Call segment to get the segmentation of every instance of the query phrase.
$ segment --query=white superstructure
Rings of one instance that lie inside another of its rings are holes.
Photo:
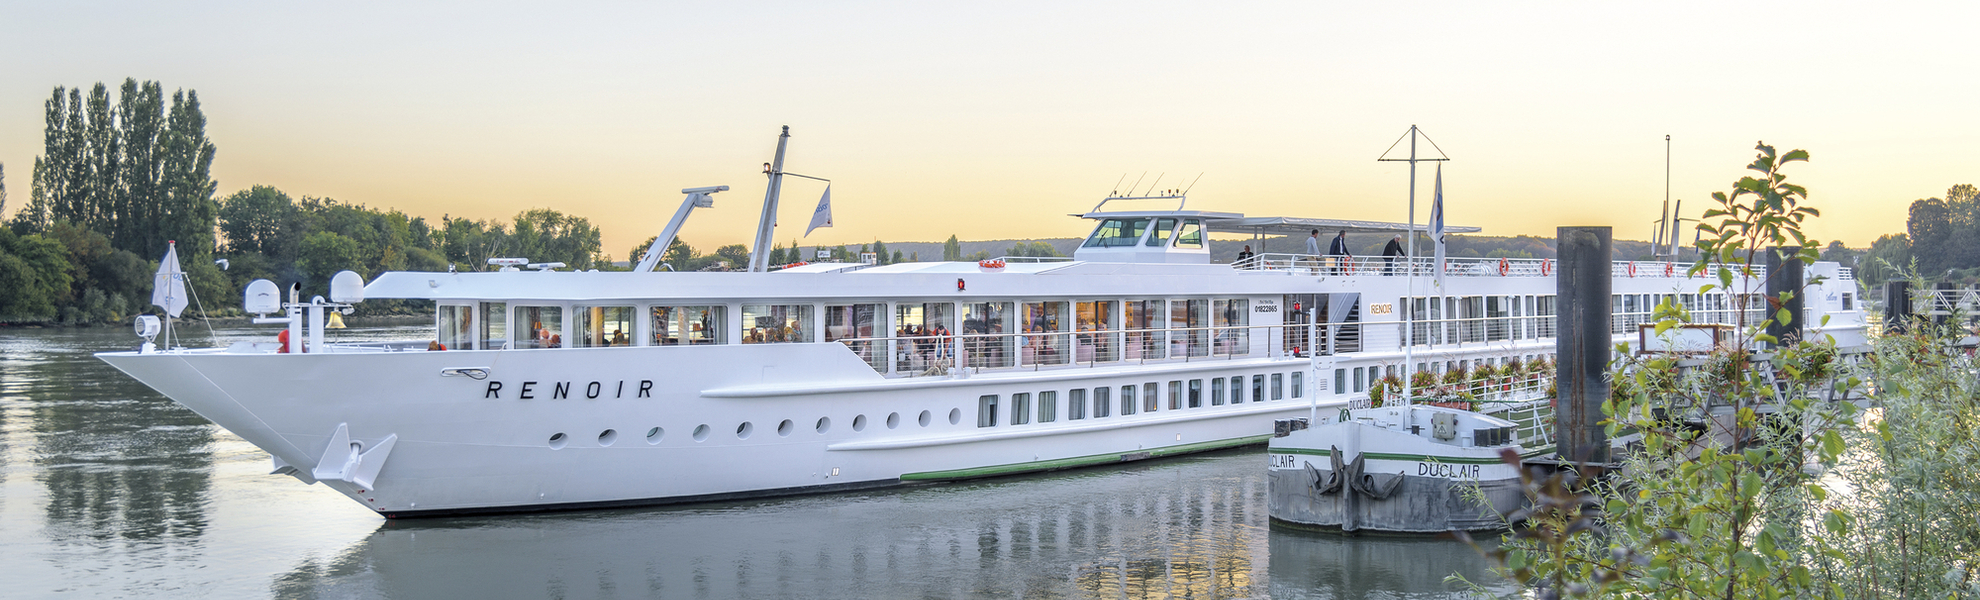
[[[886,486],[1108,463],[1264,442],[1275,419],[1366,404],[1370,385],[1382,376],[1539,357],[1552,353],[1554,280],[1544,260],[1453,259],[1444,294],[1407,293],[1408,269],[1426,275],[1432,262],[1265,253],[1236,265],[1210,261],[1208,233],[1405,233],[1404,224],[1282,218],[1176,209],[1090,212],[1096,229],[1071,260],[802,265],[766,273],[572,272],[550,269],[460,273],[391,272],[363,286],[361,298],[429,299],[438,305],[433,337],[396,343],[342,344],[313,324],[291,336],[301,352],[280,352],[276,343],[99,354],[100,358],[272,454],[277,471],[329,486],[388,517],[660,503]],[[1671,294],[1698,311],[1732,310],[1722,295],[1700,295],[1681,265],[1617,263],[1616,326],[1631,337],[1659,299]],[[1810,323],[1829,317],[1827,333],[1860,340],[1862,321],[1847,272],[1819,262],[1812,274],[1831,275],[1809,298]],[[319,323],[330,304],[319,302],[287,323]]]

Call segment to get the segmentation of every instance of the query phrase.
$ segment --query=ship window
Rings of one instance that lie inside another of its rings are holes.
[[[1143,385],[1143,406],[1144,412],[1156,412],[1159,408],[1159,384],[1153,382],[1149,382]]]
[[[871,341],[857,341],[874,337],[875,324],[881,307],[877,304],[853,304],[849,305],[829,305],[825,307],[825,341],[830,342],[838,341],[845,345],[876,371],[885,372],[885,344]]]
[[[948,415],[948,420],[951,425],[959,424],[962,414],[959,408],[952,408]]]
[[[855,432],[860,432],[865,429],[867,422],[867,417],[863,414],[859,414],[855,416],[852,425],[852,430]]]
[[[1224,379],[1220,377],[1211,380],[1211,401],[1213,406],[1220,406],[1225,404],[1225,395],[1226,383]]]
[[[562,329],[563,311],[562,307],[552,306],[519,306],[515,308],[518,323],[528,323],[528,328],[517,330],[516,348],[557,348],[563,345]]]
[[[572,347],[632,346],[634,308],[630,306],[595,306],[593,307],[579,307],[573,312],[577,320]]]
[[[1210,349],[1210,332],[1207,328],[1210,315],[1210,304],[1208,299],[1190,299],[1170,301],[1170,356],[1208,356]]]
[[[954,334],[953,304],[945,302],[934,303],[901,303],[896,305],[896,335],[900,338],[893,351],[896,362],[893,370],[897,373],[927,373],[939,361],[954,358],[954,338],[939,334]]]
[[[1248,354],[1250,345],[1249,330],[1244,328],[1249,324],[1249,307],[1247,299],[1218,299],[1213,302],[1214,326],[1227,329],[1214,330],[1214,336],[1212,353],[1216,355],[1241,355]]]
[[[1101,224],[1082,247],[1112,247],[1133,246],[1138,243],[1150,219],[1106,219]]]
[[[1120,411],[1121,416],[1136,414],[1138,406],[1135,400],[1136,392],[1136,386],[1132,385],[1121,386]]]
[[[1299,398],[1303,397],[1303,372],[1296,372],[1290,374],[1291,392],[1291,397],[1295,398]]]
[[[458,350],[473,349],[471,344],[473,313],[473,307],[464,305],[441,305],[437,311],[437,328],[436,341],[446,349],[454,349]]]
[[[993,427],[997,425],[998,395],[984,395],[979,397],[979,417],[977,427]]]
[[[1846,311],[1854,310],[1853,293],[1849,292],[1843,292],[1841,295],[1841,310]]]
[[[1161,247],[1166,245],[1175,229],[1178,219],[1170,218],[1157,219],[1156,225],[1145,246],[1156,247]]]
[[[1199,379],[1189,381],[1187,406],[1191,408],[1202,407],[1202,403],[1203,381]]]
[[[1133,300],[1125,302],[1124,308],[1126,336],[1126,359],[1131,360],[1160,359],[1164,357],[1164,347],[1165,334],[1161,330],[1164,325],[1161,319],[1165,300]]]
[[[551,449],[555,450],[564,448],[568,443],[568,438],[565,433],[560,432],[552,435],[548,441],[548,445]]]
[[[1109,417],[1111,408],[1110,399],[1110,388],[1106,387],[1098,387],[1093,389],[1092,415],[1095,418]]]
[[[890,413],[885,422],[888,429],[893,429],[897,428],[900,422],[900,416],[898,412]]]
[[[917,421],[920,426],[925,427],[929,426],[932,421],[932,413],[927,410],[922,410],[917,417]]]
[[[1202,232],[1200,222],[1193,219],[1184,221],[1177,233],[1175,247],[1180,248],[1201,249],[1203,245]]]
[[[1075,304],[1077,330],[1081,332],[1111,332],[1107,333],[1083,333],[1074,337],[1074,361],[1083,363],[1116,361],[1120,359],[1119,350],[1119,333],[1110,333],[1116,328],[1115,301],[1094,301],[1090,302],[1079,302]]]
[[[1358,367],[1353,370],[1353,391],[1357,393],[1365,391],[1366,387],[1364,380],[1364,371]]]
[[[1030,393],[1013,393],[1009,408],[1011,425],[1021,425],[1030,423]]]
[[[803,343],[816,341],[813,331],[813,306],[804,304],[787,305],[743,305],[742,310],[742,324],[746,327],[743,344],[770,343]]]
[[[1172,381],[1169,382],[1168,397],[1169,410],[1180,410],[1183,406],[1182,381]]]
[[[1037,421],[1041,423],[1052,422],[1056,420],[1057,408],[1057,391],[1039,391],[1037,411]]]
[[[479,333],[480,349],[502,349],[507,343],[507,327],[508,311],[506,303],[487,302],[480,304],[480,326]]]
[[[1274,372],[1271,376],[1271,400],[1279,400],[1284,398],[1283,379],[1283,374]]]
[[[1265,402],[1264,392],[1265,375],[1254,375],[1252,378],[1252,389],[1251,402]]]
[[[963,304],[962,335],[988,336],[965,338],[962,342],[963,351],[967,354],[967,366],[980,368],[997,368],[1015,366],[1016,338],[1009,334],[1016,333],[1014,304],[1010,302],[985,302]]]
[[[1346,382],[1346,369],[1335,369],[1333,387],[1336,394],[1344,394],[1349,392]]]
[[[1086,400],[1087,392],[1084,388],[1068,390],[1067,417],[1068,420],[1080,420],[1085,418],[1087,413]]]
[[[1024,334],[1020,351],[1020,365],[1039,365],[1067,364],[1071,354],[1071,338],[1063,333],[1066,329],[1068,302],[1028,302],[1020,305],[1020,327]]]
[[[725,343],[726,331],[723,317],[726,307],[718,306],[653,306],[649,309],[652,332],[651,345],[704,345]]]
[[[1230,383],[1231,390],[1230,403],[1234,405],[1243,403],[1244,399],[1244,375],[1230,377]]]

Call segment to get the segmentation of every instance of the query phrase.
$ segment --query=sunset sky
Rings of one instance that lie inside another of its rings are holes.
[[[257,184],[429,217],[509,218],[527,207],[549,207],[592,219],[613,258],[662,228],[688,186],[732,185],[691,220],[682,238],[704,251],[751,238],[779,126],[792,127],[787,170],[832,179],[836,226],[813,234],[802,244],[1077,236],[1087,227],[1063,214],[1088,210],[1123,177],[1164,175],[1158,188],[1179,187],[1199,175],[1190,206],[1255,214],[1401,221],[1407,217],[1407,167],[1374,160],[1414,123],[1452,158],[1445,168],[1449,220],[1500,235],[1549,235],[1560,225],[1615,225],[1619,238],[1646,239],[1665,195],[1665,134],[1672,135],[1671,193],[1692,217],[1742,174],[1756,140],[1812,152],[1813,162],[1789,170],[1825,215],[1810,232],[1858,247],[1903,228],[1907,203],[1980,178],[1980,46],[1972,36],[1980,3],[1698,2],[1156,3],[983,2],[979,3],[751,2],[642,3],[84,2],[0,3],[0,151],[12,212],[28,200],[30,167],[42,148],[42,104],[54,87],[150,79],[199,92],[219,154],[214,169],[222,195]],[[799,239],[823,184],[788,180],[777,240]],[[1419,221],[1427,212],[1431,172],[1420,172]]]

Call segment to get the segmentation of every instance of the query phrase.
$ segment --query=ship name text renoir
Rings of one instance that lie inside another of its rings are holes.
[[[548,382],[549,388],[539,387],[546,382],[524,381],[519,385],[508,389],[518,399],[565,399],[581,393],[586,399],[595,399],[607,394],[614,398],[623,398],[630,391],[635,398],[651,398],[654,384],[653,380],[639,380],[629,390],[628,379],[614,382],[590,381],[580,388],[572,382]],[[487,382],[483,398],[501,399],[506,385],[501,381],[492,380]]]

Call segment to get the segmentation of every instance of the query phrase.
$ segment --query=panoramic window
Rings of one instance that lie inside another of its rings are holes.
[[[1165,357],[1164,348],[1165,333],[1161,330],[1164,326],[1162,319],[1165,301],[1161,300],[1135,300],[1125,302],[1124,308],[1126,336],[1126,360],[1159,359]]]
[[[864,340],[874,337],[875,325],[881,304],[852,304],[848,305],[826,305],[825,312],[824,342],[842,342],[871,367],[882,372],[885,368],[885,350],[883,344]]]
[[[1150,219],[1142,218],[1140,219],[1105,219],[1082,247],[1113,247],[1132,246],[1138,243]]]
[[[506,345],[508,336],[507,331],[508,308],[506,303],[484,302],[479,305],[480,309],[479,340],[481,349],[501,349]]]
[[[894,371],[904,373],[925,373],[946,367],[953,360],[955,349],[953,304],[945,302],[935,303],[900,303],[896,305],[896,340],[893,352],[896,362]]]
[[[1065,364],[1070,360],[1072,352],[1070,336],[1064,334],[1068,321],[1067,312],[1068,302],[1029,302],[1021,305],[1020,325],[1023,335],[1020,351],[1020,364]]]
[[[800,343],[816,341],[812,324],[813,306],[804,304],[787,305],[744,305],[741,310],[745,344],[772,343]]]
[[[527,324],[527,329],[518,328],[516,333],[515,348],[558,348],[563,346],[563,308],[555,306],[519,306],[515,308],[517,323]]]
[[[462,350],[471,349],[471,338],[473,330],[473,307],[465,305],[441,305],[437,311],[437,332],[436,341],[448,350]]]
[[[1210,314],[1210,304],[1208,299],[1179,300],[1170,301],[1170,356],[1205,356],[1209,354],[1211,333],[1208,329]]]
[[[634,333],[633,328],[634,307],[629,306],[595,306],[591,307],[578,307],[575,311],[576,325],[572,347],[594,347],[627,346],[632,345]]]
[[[653,306],[648,309],[652,331],[651,345],[706,345],[723,343],[725,337],[724,316],[725,306]]]
[[[966,355],[967,366],[982,368],[1009,367],[1015,365],[1016,339],[1010,334],[1017,333],[1013,302],[983,302],[964,304],[962,332],[966,337],[962,341],[962,348]]]
[[[1080,363],[1119,361],[1119,333],[1082,333],[1074,336],[1074,360]],[[1077,332],[1103,332],[1117,329],[1115,312],[1116,301],[1094,301],[1075,303]]]
[[[1249,353],[1250,345],[1249,329],[1243,328],[1249,324],[1249,308],[1248,301],[1244,299],[1218,299],[1213,302],[1214,326],[1221,328],[1229,328],[1215,330],[1213,355],[1244,355]]]

